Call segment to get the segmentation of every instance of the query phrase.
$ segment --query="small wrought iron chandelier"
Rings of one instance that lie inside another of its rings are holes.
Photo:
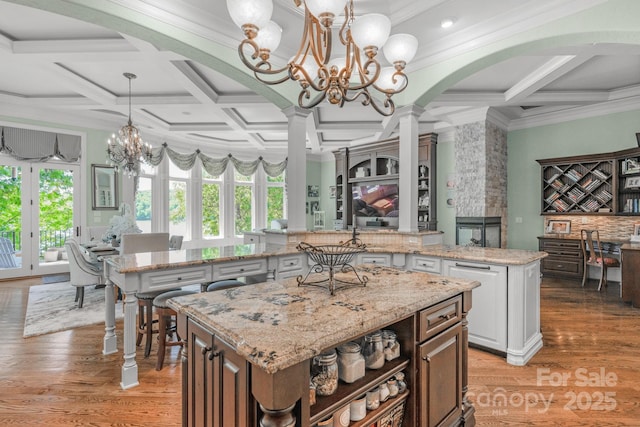
[[[270,60],[270,55],[279,46],[282,30],[275,22],[270,21],[273,10],[272,0],[227,0],[227,7],[233,21],[244,31],[245,39],[239,44],[238,51],[241,59],[259,81],[272,85],[279,84],[289,80],[297,81],[302,86],[297,100],[301,108],[313,108],[325,99],[332,104],[343,106],[345,102],[350,102],[360,98],[363,105],[370,105],[382,115],[389,116],[396,110],[391,97],[407,88],[408,79],[404,71],[406,64],[416,55],[418,44],[417,38],[409,34],[397,34],[389,37],[391,22],[387,16],[375,13],[355,17],[352,0],[293,0],[296,6],[305,5],[305,22],[300,48],[285,67],[275,69]],[[344,56],[332,57],[332,23],[343,9],[345,20],[338,33],[340,42],[344,48]],[[392,66],[382,67],[376,56],[381,47],[385,57]],[[381,103],[369,92],[373,87],[383,99]]]
[[[110,164],[115,167],[116,171],[121,170],[130,177],[139,175],[140,170],[140,164],[143,162],[149,162],[152,156],[152,148],[149,144],[144,142],[137,127],[132,124],[131,115],[131,81],[138,76],[128,72],[123,74],[129,81],[129,112],[128,123],[120,129],[117,136],[114,134],[107,140],[107,151]]]

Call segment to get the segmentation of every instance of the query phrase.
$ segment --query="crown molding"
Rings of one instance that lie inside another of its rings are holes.
[[[565,110],[545,113],[533,116],[514,119],[509,122],[508,131],[520,130],[529,128],[562,123],[570,121],[612,114],[640,109],[640,97],[632,97],[619,100],[604,102],[596,105],[572,107]]]

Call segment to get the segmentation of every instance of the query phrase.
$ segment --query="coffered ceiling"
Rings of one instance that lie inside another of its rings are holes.
[[[259,153],[266,156],[287,153],[287,120],[280,107],[238,81],[247,81],[224,75],[190,57],[134,36],[96,14],[95,21],[88,12],[82,20],[21,5],[26,0],[0,1],[0,115],[112,131],[125,123],[128,112],[128,83],[122,73],[130,71],[139,77],[132,82],[133,121],[152,145],[166,141],[174,146],[196,147],[209,153]],[[593,44],[555,48],[505,59],[454,83],[429,103],[419,121],[423,131],[444,131],[493,106],[507,127],[514,129],[578,117],[587,108],[602,109],[621,104],[626,108],[635,108],[640,90],[640,49],[637,45]],[[462,53],[603,3],[604,0],[354,0],[356,14],[375,11],[390,15],[394,32],[409,32],[419,37],[420,52],[408,69],[410,74]],[[102,2],[145,14],[169,27],[173,26],[235,50],[242,33],[231,23],[224,0],[106,0]],[[307,148],[314,153],[328,152],[337,148],[388,137],[397,132],[397,119],[381,117],[370,108],[352,102],[341,109],[323,102],[308,118]],[[283,29],[283,41],[275,56],[282,64],[296,52],[302,21],[302,11],[290,0],[275,0],[274,19]],[[439,27],[442,19],[452,17],[455,25],[446,30]],[[295,83],[287,83],[287,91],[295,94]]]

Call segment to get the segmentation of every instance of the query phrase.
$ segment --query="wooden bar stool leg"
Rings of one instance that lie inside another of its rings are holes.
[[[144,322],[146,318],[145,313],[145,306],[141,300],[138,300],[138,330],[136,340],[136,346],[140,346],[144,334],[145,326]]]
[[[170,321],[170,313],[166,309],[158,308],[157,313],[159,321],[158,344],[158,350],[157,357],[156,370],[161,370],[163,365],[165,354],[166,345],[167,325],[167,321]]]

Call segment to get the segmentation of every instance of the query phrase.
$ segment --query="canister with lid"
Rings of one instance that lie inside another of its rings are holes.
[[[397,340],[396,333],[392,330],[382,330],[382,340],[383,342],[385,359],[388,361],[396,359],[400,356],[400,346]]]
[[[384,365],[385,359],[381,333],[378,331],[364,337],[362,352],[365,360],[365,366],[369,369],[381,369]]]
[[[365,376],[365,361],[364,357],[361,353],[361,348],[359,344],[355,342],[348,342],[338,347],[338,370],[339,378],[346,383],[352,383]]]
[[[330,349],[313,358],[313,362],[311,375],[311,379],[316,387],[316,394],[322,396],[327,396],[332,394],[337,390],[338,384],[338,374],[337,355],[335,349]]]

